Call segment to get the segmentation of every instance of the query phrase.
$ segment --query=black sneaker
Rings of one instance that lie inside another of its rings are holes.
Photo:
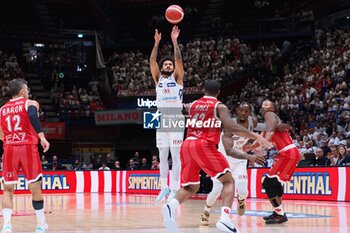
[[[274,211],[273,213],[267,216],[264,216],[263,219],[266,220],[272,219],[275,215],[279,215]]]
[[[266,224],[278,224],[288,221],[288,219],[286,213],[283,215],[279,215],[277,214],[275,215],[271,218],[265,221]]]

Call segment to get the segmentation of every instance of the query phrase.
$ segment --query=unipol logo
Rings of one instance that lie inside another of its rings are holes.
[[[148,97],[145,101],[143,98],[138,98],[137,101],[137,106],[140,107],[148,107],[146,108],[156,107],[157,105],[156,100],[152,101],[154,100],[149,100]]]

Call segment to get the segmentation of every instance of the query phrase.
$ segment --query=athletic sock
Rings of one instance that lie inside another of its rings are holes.
[[[42,225],[46,222],[45,221],[44,209],[40,209],[42,210],[35,210],[35,212],[37,220],[38,225]]]
[[[221,210],[221,216],[220,218],[224,220],[230,220],[230,218],[231,208],[227,207],[222,207]]]
[[[282,204],[280,205],[273,210],[279,215],[283,215],[282,216],[284,215],[284,211],[282,207]]]
[[[11,221],[12,209],[8,208],[4,208],[3,211],[4,226],[6,224],[11,224]]]

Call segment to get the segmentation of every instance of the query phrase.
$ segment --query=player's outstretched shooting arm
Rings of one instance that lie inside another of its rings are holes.
[[[157,57],[158,49],[161,38],[161,32],[160,34],[156,28],[154,36],[155,43],[154,41],[154,46],[151,53],[150,60],[150,68],[152,77],[156,85],[157,85],[160,77],[160,72],[159,67],[157,61]]]
[[[176,80],[176,81],[179,85],[183,85],[184,73],[183,63],[180,49],[178,43],[177,39],[180,33],[180,29],[175,25],[173,28],[171,33],[171,37],[174,49],[175,66],[174,71],[174,76]]]

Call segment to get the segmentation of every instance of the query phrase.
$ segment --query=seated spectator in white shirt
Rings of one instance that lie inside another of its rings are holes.
[[[110,168],[105,164],[107,163],[102,163],[102,166],[98,169],[101,170],[110,170]]]
[[[339,139],[337,135],[337,134],[338,133],[333,131],[328,143],[328,146],[337,145],[339,145],[340,140]]]

